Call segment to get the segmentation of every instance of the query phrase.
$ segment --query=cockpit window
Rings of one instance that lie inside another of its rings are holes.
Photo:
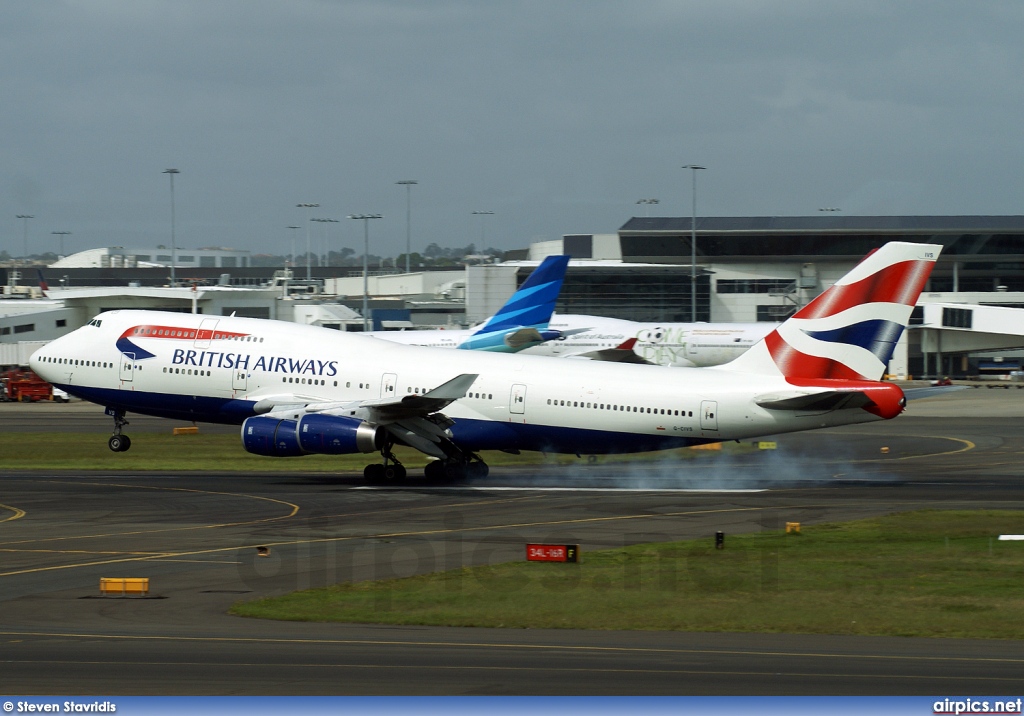
[[[97,327],[101,327],[102,321],[101,319],[94,319],[90,321],[89,322],[88,326],[89,325]]]

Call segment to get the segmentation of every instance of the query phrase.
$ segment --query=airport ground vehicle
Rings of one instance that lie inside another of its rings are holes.
[[[34,402],[42,400],[51,400],[53,396],[52,386],[33,372],[28,370],[13,369],[0,373],[0,400],[7,402]]]

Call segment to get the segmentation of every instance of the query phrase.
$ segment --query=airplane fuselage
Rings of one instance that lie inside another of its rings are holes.
[[[450,429],[456,443],[468,450],[535,450],[572,453],[635,452],[877,420],[879,416],[865,410],[778,411],[759,406],[754,399],[770,394],[789,396],[797,389],[782,377],[739,373],[714,368],[665,370],[654,367],[467,351],[447,351],[388,343],[363,336],[278,321],[141,311],[112,311],[98,315],[90,324],[45,346],[31,358],[32,369],[65,391],[114,410],[185,420],[239,424],[259,412],[257,405],[380,400],[425,393],[460,374],[478,374],[468,393],[443,411],[454,423]]]

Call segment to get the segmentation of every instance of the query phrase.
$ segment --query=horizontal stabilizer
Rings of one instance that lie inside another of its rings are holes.
[[[949,386],[932,386],[916,388],[908,388],[904,389],[904,393],[908,401],[925,398],[966,389],[968,386],[958,385],[951,385]]]
[[[579,354],[573,357],[599,361],[651,365],[652,363],[639,355],[633,350],[638,340],[634,337],[627,340],[615,348],[597,350]]]
[[[530,345],[539,343],[545,341],[539,330],[534,327],[524,327],[506,333],[503,340],[508,347],[514,350],[519,350]]]
[[[818,393],[797,395],[793,397],[767,396],[758,399],[754,402],[761,407],[771,410],[809,412],[825,412],[842,409],[849,409],[862,408],[874,404],[873,400],[863,392],[857,391],[828,391]]]

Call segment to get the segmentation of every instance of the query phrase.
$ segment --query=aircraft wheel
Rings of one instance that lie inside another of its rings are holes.
[[[127,435],[112,435],[108,441],[108,446],[111,451],[116,452],[123,452],[129,449],[131,442]]]
[[[452,461],[449,461],[444,464],[443,473],[447,480],[453,482],[462,481],[467,478],[467,467],[465,464]]]
[[[444,461],[436,460],[426,464],[424,468],[424,477],[431,482],[440,482],[444,481]]]
[[[467,468],[467,476],[471,479],[481,479],[487,477],[489,473],[489,467],[485,462],[481,461],[470,462]]]
[[[389,482],[400,482],[404,480],[406,476],[406,471],[403,465],[388,464],[387,466],[381,465],[383,478]]]
[[[384,480],[384,465],[378,463],[367,465],[364,469],[364,478],[368,484],[381,484]]]

